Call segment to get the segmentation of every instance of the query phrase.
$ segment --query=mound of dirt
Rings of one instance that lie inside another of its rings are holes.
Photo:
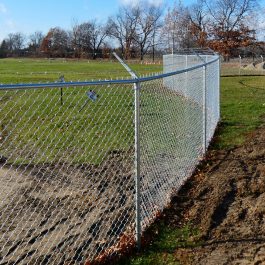
[[[256,68],[260,70],[264,70],[265,68],[265,63],[263,62],[258,64],[257,63]]]
[[[251,69],[249,70],[253,69],[256,69],[255,64],[253,63],[251,63],[247,65],[246,64],[245,69]]]
[[[176,260],[180,261],[183,264],[212,264],[216,265],[223,264],[265,264],[265,126],[264,126],[251,135],[249,141],[243,146],[227,151],[211,151],[205,165],[187,182],[178,195],[173,200],[172,208],[169,211],[171,216],[177,215],[181,218],[177,223],[178,225],[189,222],[200,228],[201,234],[201,240],[198,247],[177,249],[175,253]],[[169,224],[176,225],[176,220],[167,216]]]

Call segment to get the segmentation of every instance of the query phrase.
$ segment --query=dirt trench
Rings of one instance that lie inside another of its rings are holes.
[[[212,264],[216,265],[223,264],[265,264],[265,125],[250,135],[247,142],[243,146],[224,151],[210,151],[206,161],[192,178],[186,183],[177,196],[173,198],[172,205],[170,209],[166,211],[166,222],[172,226],[180,226],[186,223],[190,223],[200,229],[200,236],[196,240],[197,247],[179,248],[175,250],[174,256],[177,264],[194,264],[199,265]]]

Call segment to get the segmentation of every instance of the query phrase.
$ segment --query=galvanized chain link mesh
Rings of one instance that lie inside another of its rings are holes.
[[[108,85],[100,84],[83,87],[62,84],[62,89],[49,84],[38,89],[19,87],[13,89],[1,88],[0,93],[0,248],[0,264],[80,264],[112,255],[116,252],[135,244],[137,223],[136,216],[137,208],[136,199],[140,199],[140,222],[142,231],[146,229],[155,218],[168,204],[172,195],[192,173],[204,154],[205,146],[209,144],[219,119],[219,62],[215,61],[204,67],[166,77],[162,75],[146,80],[139,78],[140,122],[139,127],[140,138],[139,151],[135,143],[135,104],[134,85],[121,80]],[[171,58],[169,54],[164,59],[164,74],[203,63],[200,57],[193,55],[181,55]],[[135,150],[140,154],[140,175],[136,176],[135,161]],[[136,194],[136,177],[141,181],[139,194]],[[214,57],[202,55],[210,62]]]
[[[214,134],[215,129],[220,118],[220,108],[219,89],[215,89],[220,86],[219,85],[219,72],[220,66],[218,61],[215,61],[207,66],[206,73],[206,108],[207,120],[206,122],[207,126],[206,130],[207,134],[207,146],[208,146]]]
[[[192,173],[196,166],[203,156],[204,134],[203,77],[203,68],[199,68],[194,70],[154,81],[145,83],[141,85],[141,118],[140,122],[141,132],[141,197],[142,225],[143,229],[148,226],[170,201],[171,195],[175,193]],[[164,74],[172,71],[172,64],[166,65],[170,56],[168,56],[164,62]],[[186,62],[186,56],[173,56],[182,62]],[[191,65],[195,60],[191,56],[192,62],[187,63]]]
[[[133,113],[133,92],[130,86],[116,86],[99,86],[92,88],[98,95],[98,99],[94,102],[88,98],[86,94],[91,88],[64,88],[63,95],[63,106],[60,102],[60,89],[19,90],[5,91],[0,93],[1,109],[1,131],[0,152],[1,156],[0,193],[1,222],[0,227],[0,264],[7,264],[42,264],[46,263],[55,264],[83,262],[88,258],[92,258],[118,243],[121,237],[126,234],[134,235],[134,225],[135,213],[133,199],[134,190],[133,173],[134,136]]]

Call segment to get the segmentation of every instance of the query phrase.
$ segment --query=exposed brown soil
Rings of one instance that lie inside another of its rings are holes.
[[[166,211],[166,222],[172,226],[180,226],[188,222],[200,228],[200,237],[194,240],[199,242],[197,247],[179,248],[175,250],[175,256],[176,264],[215,264],[265,264],[265,125],[250,136],[246,144],[240,147],[224,151],[210,151],[206,161],[173,199],[171,208]],[[95,207],[87,207],[94,196],[104,195],[103,198],[107,199],[112,191],[120,186],[120,192],[128,193],[128,199],[121,205],[117,205],[116,210],[106,213],[107,207],[101,210],[108,215],[108,221],[117,218],[117,211],[131,207],[132,194],[130,186],[125,187],[129,190],[121,189],[121,182],[114,183],[111,189],[103,189],[98,187],[103,183],[97,183],[98,189],[87,188],[96,184],[84,177],[84,171],[91,175],[91,171],[96,172],[100,168],[91,168],[79,169],[80,174],[75,177],[74,181],[68,178],[64,180],[66,189],[63,194],[58,193],[57,188],[55,184],[59,177],[65,178],[68,172],[51,169],[55,174],[47,174],[41,171],[22,180],[19,171],[12,171],[8,174],[2,172],[7,169],[1,168],[0,175],[5,174],[5,178],[0,178],[1,188],[0,193],[1,209],[9,205],[10,211],[0,212],[1,219],[8,212],[9,220],[15,221],[5,223],[14,229],[7,229],[0,246],[7,244],[6,253],[0,253],[0,264],[10,264],[7,262],[27,262],[31,259],[42,265],[51,262],[55,251],[71,247],[73,256],[79,261],[87,249],[99,249],[99,247],[92,244],[91,239],[98,230],[96,226],[103,226],[92,222],[82,222],[97,213]],[[115,174],[117,162],[120,169],[124,167],[124,175],[131,179],[130,166],[121,164],[123,154],[113,154],[108,161],[109,165]],[[24,208],[23,219],[27,218],[27,222],[19,224],[22,218],[12,218],[11,214],[18,216],[27,201],[28,207]],[[54,209],[52,201],[44,201],[48,192],[51,199],[59,202]],[[112,174],[101,179],[106,185],[111,182]],[[16,180],[17,187],[9,186],[15,182],[8,181],[10,173]],[[86,241],[82,241],[80,236],[85,230],[89,236]],[[14,196],[20,196],[19,205],[13,205]],[[42,245],[46,246],[42,250],[43,256],[35,250]],[[67,261],[66,257],[60,256],[56,258],[60,262]],[[45,175],[52,176],[49,180],[42,181]],[[76,213],[74,220],[70,215],[74,209]],[[9,190],[20,190],[21,192],[14,194]],[[25,214],[26,211],[35,214],[29,216]],[[76,205],[77,197],[80,203]],[[102,167],[99,172],[104,172]],[[1,201],[1,196],[6,199]],[[42,192],[36,192],[40,188]],[[56,179],[51,178],[56,175]],[[10,196],[5,195],[9,192]],[[77,247],[81,245],[82,249]],[[107,204],[106,200],[103,205]]]
[[[180,226],[181,224],[189,222],[200,229],[200,239],[197,247],[185,248],[177,249],[175,252],[176,264],[204,264],[265,264],[265,125],[250,136],[247,143],[232,150],[222,151],[210,151],[206,162],[196,174],[190,179],[173,200],[171,208],[166,211],[166,221],[173,226]]]
[[[133,223],[135,217],[130,215],[133,210],[133,189],[134,191],[130,152],[113,151],[106,160],[97,166],[89,165],[75,166],[63,164],[51,165],[45,164],[32,167],[28,165],[19,168],[11,167],[7,165],[0,167],[0,265],[23,264],[84,264],[85,260],[101,253],[103,249],[114,245],[119,241],[119,237],[124,233],[128,225]],[[89,258],[88,253],[92,254]]]

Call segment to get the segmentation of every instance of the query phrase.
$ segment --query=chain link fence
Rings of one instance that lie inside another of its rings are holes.
[[[250,57],[246,57],[242,55],[238,55],[240,56],[232,58],[228,61],[224,61],[222,62],[221,73],[222,76],[239,76],[258,75],[265,75],[265,66],[264,61],[265,55],[262,55]]]
[[[179,55],[179,58],[169,55],[164,57],[164,73],[145,77],[138,77],[126,66],[133,79],[86,82],[65,82],[36,84],[0,85],[0,246],[0,264],[85,264],[95,260],[99,261],[129,247],[139,246],[142,233],[168,204],[172,196],[192,173],[205,153],[220,117],[219,108],[219,57],[213,53],[209,55]]]

